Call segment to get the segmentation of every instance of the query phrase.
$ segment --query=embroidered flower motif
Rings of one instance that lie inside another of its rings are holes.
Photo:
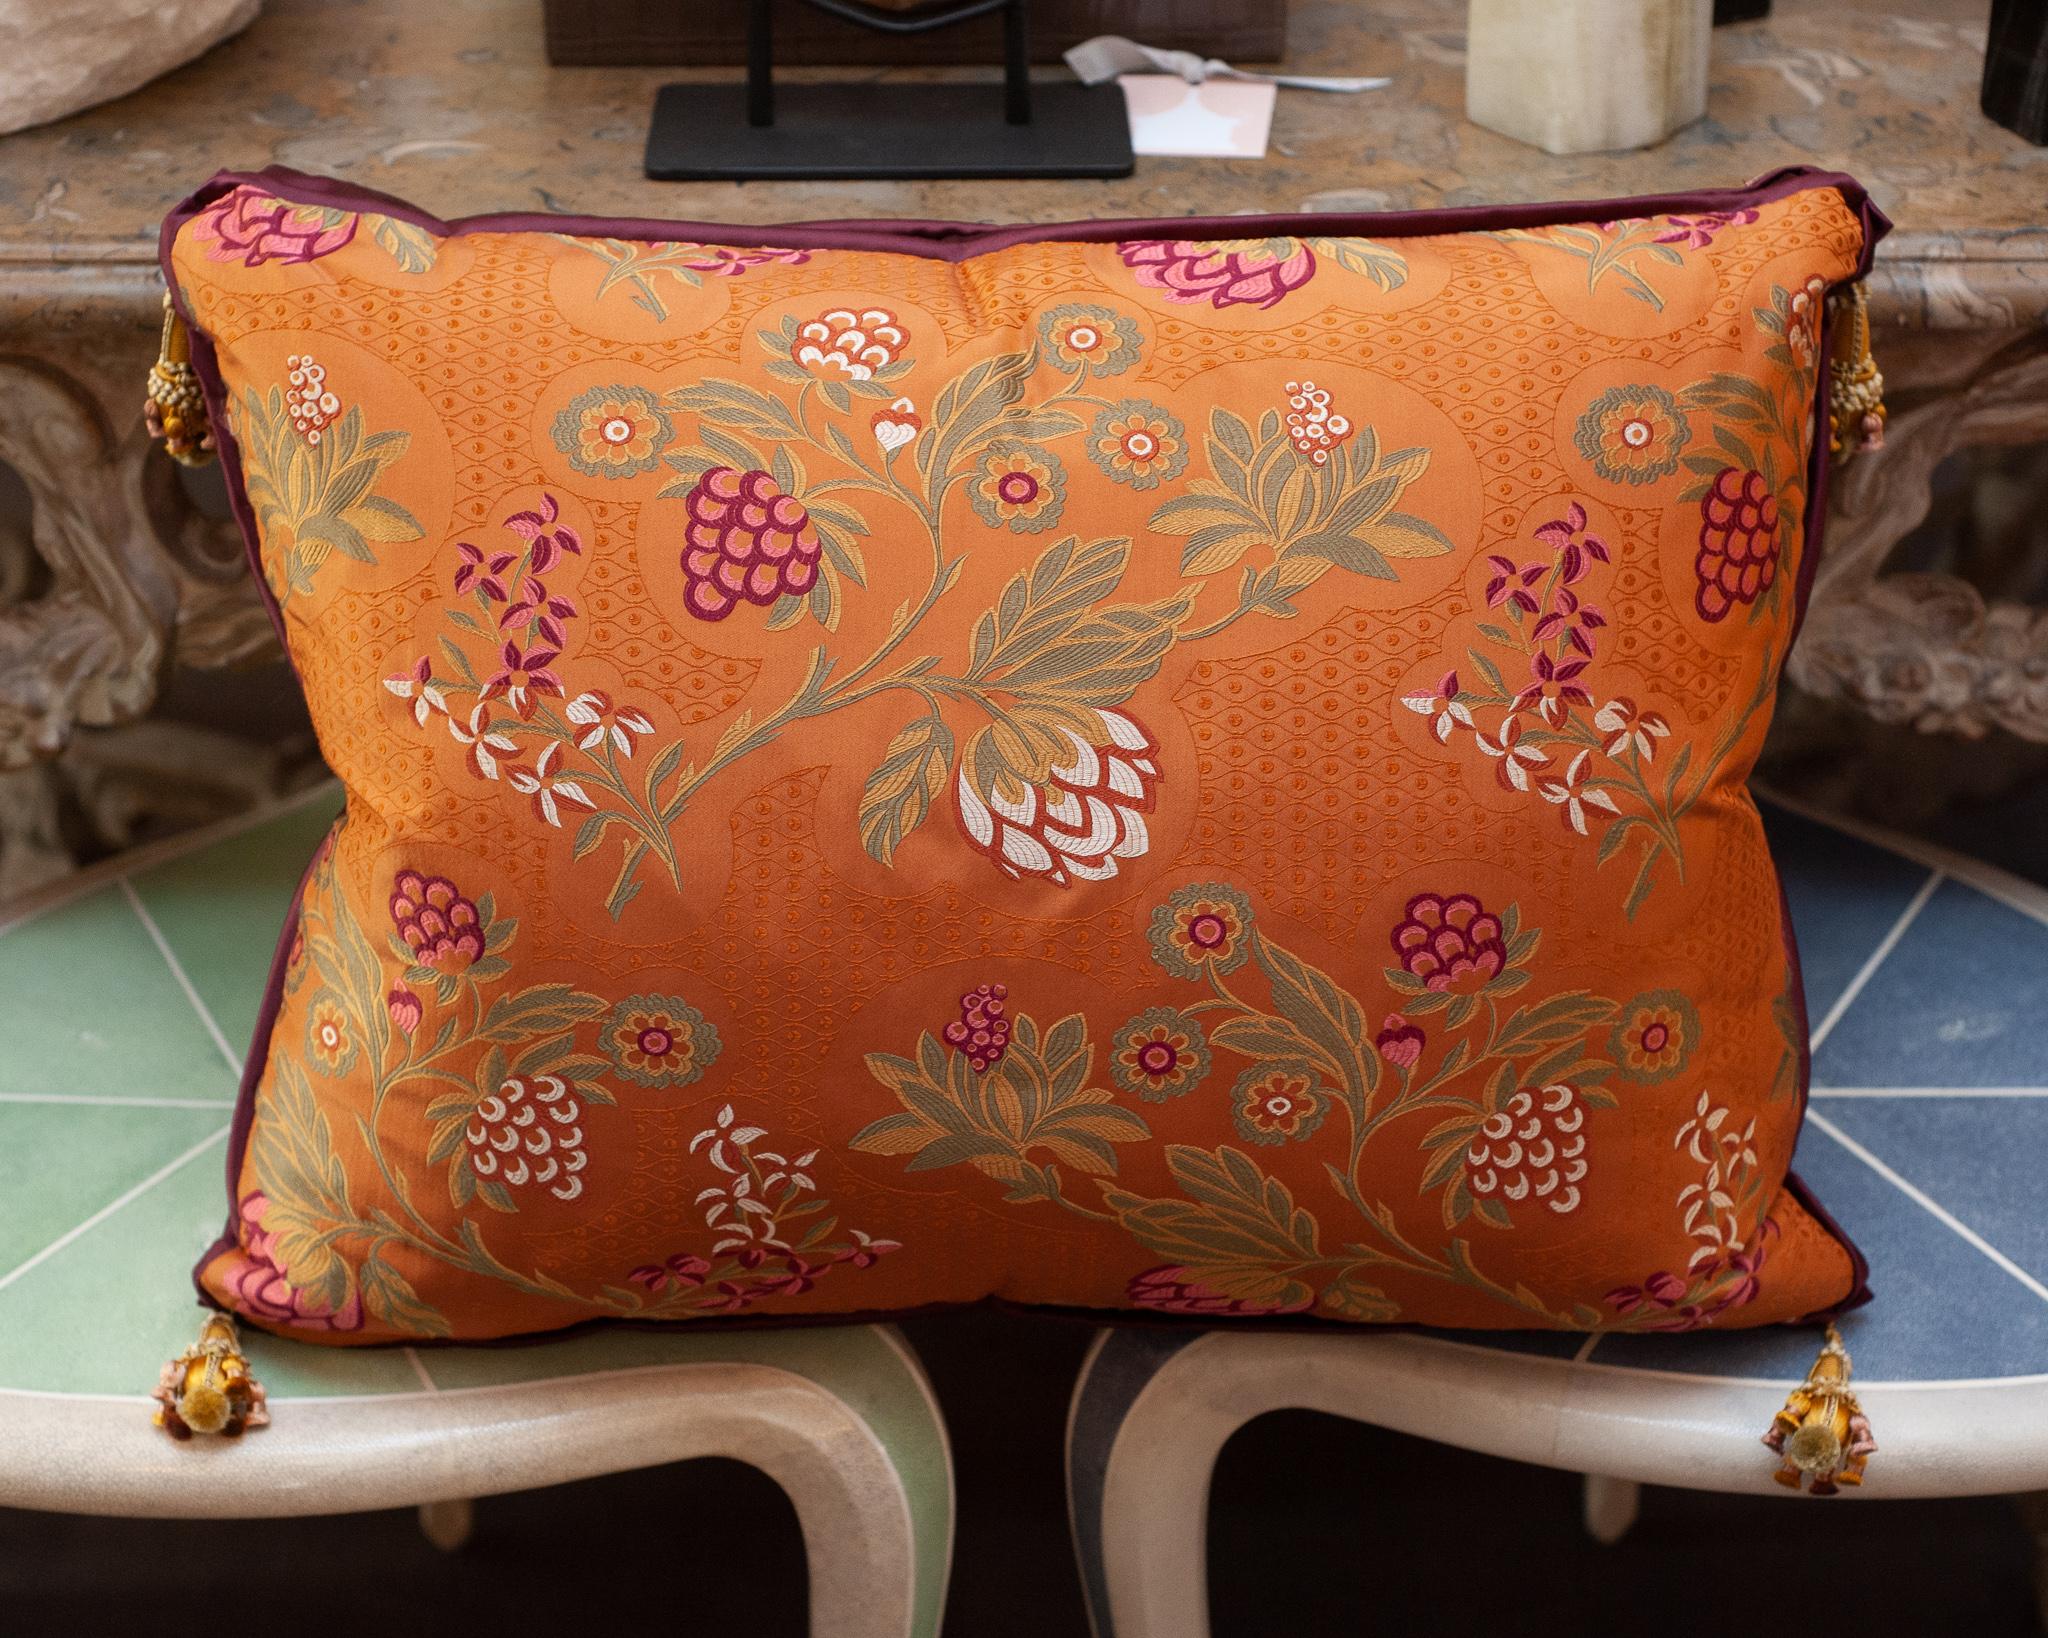
[[[839,307],[800,325],[790,351],[794,362],[812,376],[825,380],[866,381],[901,358],[910,337],[892,312],[878,308],[858,310]]]
[[[1591,693],[1578,680],[1587,668],[1588,662],[1582,658],[1559,659],[1540,649],[1531,658],[1531,680],[1513,700],[1511,710],[1522,711],[1534,705],[1543,721],[1552,729],[1561,728],[1569,718],[1573,708],[1591,704]]]
[[[773,264],[800,266],[808,264],[812,253],[807,249],[760,247],[699,246],[700,259],[691,260],[687,265],[694,271],[725,277],[736,277],[755,267]]]
[[[355,1331],[363,1325],[363,1309],[359,1294],[353,1291],[339,1308],[332,1307],[316,1294],[294,1286],[280,1255],[280,1235],[264,1226],[273,1206],[263,1191],[253,1191],[241,1198],[236,1216],[242,1261],[229,1267],[224,1278],[229,1299],[236,1308],[253,1316],[305,1330]]]
[[[582,544],[579,532],[567,525],[556,526],[559,515],[559,505],[553,493],[543,493],[538,508],[515,512],[506,518],[503,527],[527,542],[528,568],[536,575],[549,573],[563,554],[580,555]]]
[[[1792,295],[1789,302],[1785,327],[1787,346],[1801,370],[1811,367],[1818,350],[1819,336],[1825,308],[1827,286],[1825,280],[1817,276],[1809,278],[1802,290]]]
[[[1332,452],[1350,439],[1355,428],[1349,418],[1332,411],[1330,392],[1306,380],[1286,383],[1288,397],[1286,423],[1289,436],[1296,451],[1318,467],[1327,463]]]
[[[1700,503],[1701,523],[1696,564],[1696,610],[1705,621],[1719,622],[1738,604],[1751,604],[1774,583],[1780,556],[1780,514],[1777,499],[1770,492],[1760,471],[1723,467]]]
[[[1067,886],[1073,878],[1105,880],[1117,874],[1120,860],[1141,857],[1151,844],[1145,816],[1155,806],[1158,781],[1157,746],[1139,723],[1120,711],[1096,708],[1101,743],[1091,743],[1064,723],[1058,729],[1070,745],[1068,760],[1051,768],[1041,783],[1017,785],[1015,794],[978,790],[964,758],[955,780],[956,814],[967,839],[1013,879],[1032,877]]]
[[[1375,1041],[1376,1048],[1385,1060],[1407,1070],[1412,1070],[1419,1061],[1426,1043],[1426,1034],[1421,1028],[1410,1023],[1401,1013],[1387,1015]]]
[[[580,1125],[581,1108],[568,1083],[554,1075],[510,1076],[477,1103],[464,1129],[470,1167],[480,1179],[500,1181],[507,1189],[542,1188],[563,1202],[573,1201],[583,1193],[582,1173],[588,1158]]]
[[[503,693],[507,703],[522,720],[531,720],[540,695],[561,696],[564,692],[563,682],[552,666],[560,651],[545,646],[523,651],[516,642],[508,639],[501,650],[499,670],[486,679],[480,697],[487,701]]]
[[[1100,379],[1121,374],[1138,362],[1143,340],[1135,321],[1105,307],[1083,304],[1061,304],[1040,317],[1039,338],[1048,363],[1067,375],[1085,372]]]
[[[1120,243],[1118,254],[1141,286],[1161,290],[1169,300],[1181,303],[1206,303],[1219,310],[1240,304],[1269,310],[1314,276],[1317,261],[1305,242],[1290,236],[1210,241],[1161,240]]]
[[[1534,537],[1556,554],[1565,585],[1577,584],[1590,570],[1593,562],[1608,563],[1611,559],[1610,549],[1602,537],[1587,530],[1588,514],[1580,503],[1572,501],[1563,518],[1547,521],[1535,530]],[[1494,606],[1495,600],[1490,586],[1488,595],[1489,606]],[[1529,613],[1536,610],[1532,600],[1525,604]],[[1507,560],[1495,558],[1490,561],[1500,564]],[[1537,576],[1542,573],[1540,565],[1534,569]],[[1531,583],[1526,573],[1522,584]]]
[[[641,386],[596,386],[576,396],[556,416],[552,429],[553,443],[577,471],[601,478],[625,478],[652,470],[674,435],[673,423],[657,396]]]
[[[1433,717],[1432,731],[1439,742],[1447,743],[1456,728],[1475,729],[1475,719],[1469,707],[1461,702],[1458,672],[1447,671],[1433,692],[1408,694],[1401,701],[1408,709],[1426,717]]]
[[[986,1074],[1005,1055],[1013,1029],[1006,1014],[1007,986],[1000,983],[984,983],[959,998],[960,1017],[946,1024],[942,1033],[947,1043],[966,1056],[977,1074]]]
[[[536,572],[528,576],[520,587],[517,596],[509,602],[499,617],[500,630],[523,629],[527,636],[558,652],[566,644],[565,623],[578,614],[577,604],[568,597],[552,592]]]
[[[1700,1026],[1697,1012],[1690,1000],[1675,990],[1659,990],[1639,995],[1621,1010],[1620,1019],[1610,1034],[1609,1053],[1632,1080],[1652,1083],[1668,1080],[1684,1070],[1699,1042]]]
[[[696,1009],[678,997],[648,994],[629,997],[616,1004],[601,1033],[604,1049],[618,1073],[643,1085],[653,1087],[681,1087],[697,1081],[717,1059],[722,1043],[714,1026]]]
[[[256,268],[275,261],[296,266],[339,251],[353,239],[359,221],[355,215],[322,207],[295,205],[247,187],[238,187],[193,220],[193,236],[207,247],[208,260]]]
[[[1098,415],[1090,431],[1090,458],[1110,479],[1136,490],[1148,490],[1181,473],[1187,465],[1188,451],[1183,423],[1156,405],[1143,400],[1127,399]]]
[[[392,986],[386,997],[387,1011],[393,1025],[402,1035],[411,1036],[421,1020],[424,1009],[420,997],[402,982]]]
[[[630,758],[634,750],[634,736],[645,736],[654,732],[654,723],[643,711],[620,706],[603,690],[587,690],[569,702],[565,710],[567,721],[583,730],[576,741],[577,748],[586,751],[595,750],[607,741],[621,754]]]
[[[288,356],[285,402],[293,427],[310,446],[317,446],[325,429],[340,417],[342,406],[338,397],[326,384],[326,370],[309,354]]]
[[[445,715],[448,709],[444,692],[441,687],[433,682],[429,658],[421,656],[410,670],[389,676],[384,679],[386,689],[401,700],[410,701],[416,724],[424,728],[430,716],[437,713]]]
[[[1111,1057],[1111,1074],[1118,1086],[1154,1103],[1184,1093],[1207,1077],[1212,1061],[1199,1023],[1175,1008],[1157,1007],[1144,1011],[1122,1026]]]
[[[1218,1317],[1237,1315],[1263,1315],[1303,1311],[1313,1303],[1312,1295],[1291,1303],[1269,1302],[1233,1297],[1200,1280],[1198,1270],[1170,1265],[1152,1268],[1134,1276],[1127,1287],[1126,1298],[1134,1306],[1152,1311]]]
[[[562,749],[560,741],[549,741],[532,769],[520,764],[509,765],[505,770],[507,779],[514,789],[531,797],[536,815],[550,827],[560,828],[562,808],[566,805],[591,810],[596,805],[576,780],[554,771]]]
[[[1658,713],[1642,710],[1630,697],[1618,696],[1601,707],[1593,719],[1594,725],[1606,738],[1603,743],[1604,754],[1617,759],[1631,750],[1645,763],[1653,762],[1656,752],[1656,741],[1668,737],[1672,731],[1668,721]]]
[[[1153,912],[1147,934],[1154,960],[1174,978],[1201,979],[1208,970],[1225,975],[1241,966],[1251,951],[1247,935],[1254,923],[1251,902],[1237,889],[1213,882],[1181,887]]]
[[[1316,1091],[1308,1074],[1290,1069],[1255,1067],[1242,1073],[1232,1092],[1234,1126],[1240,1135],[1253,1144],[1272,1146],[1307,1138],[1317,1129],[1327,1112],[1327,1100]]]
[[[1472,895],[1421,893],[1409,900],[1403,920],[1392,929],[1390,943],[1404,970],[1433,990],[1467,994],[1483,988],[1501,973],[1507,962],[1500,921]]]
[[[1522,743],[1525,730],[1524,721],[1512,712],[1503,718],[1495,735],[1475,734],[1475,741],[1483,754],[1497,761],[1496,778],[1503,788],[1524,792],[1531,790],[1530,769],[1547,765],[1551,760],[1548,753],[1534,746]]]
[[[517,560],[516,554],[509,552],[486,553],[471,542],[457,542],[460,561],[453,577],[453,589],[459,595],[474,591],[489,602],[505,602],[509,595],[503,575]]]
[[[1561,819],[1567,828],[1582,836],[1588,835],[1587,807],[1597,808],[1612,815],[1620,811],[1611,795],[1603,788],[1590,782],[1590,749],[1582,749],[1574,757],[1560,777],[1546,778],[1538,782],[1538,790],[1545,801],[1562,808]]]
[[[1533,1196],[1559,1215],[1569,1214],[1581,1204],[1580,1184],[1586,1176],[1585,1108],[1573,1087],[1558,1082],[1538,1089],[1521,1089],[1512,1094],[1503,1107],[1490,1114],[1465,1152],[1465,1185],[1478,1200],[1495,1196],[1516,1204]]]
[[[897,397],[885,409],[875,412],[870,421],[877,444],[888,454],[912,442],[924,426],[923,418],[916,413],[913,400],[907,397]]]
[[[1612,387],[1595,399],[1578,420],[1574,435],[1575,446],[1603,480],[1637,486],[1651,483],[1675,471],[1692,431],[1676,399],[1665,389],[1652,385]]]
[[[450,736],[467,750],[466,761],[473,775],[488,780],[496,780],[501,772],[499,758],[515,755],[518,749],[517,743],[507,735],[494,730],[487,707],[480,702],[472,711],[465,724],[450,716],[448,723]]]
[[[1066,481],[1065,469],[1055,455],[1039,446],[1000,439],[992,443],[969,490],[971,503],[983,522],[992,528],[1006,526],[1016,533],[1037,533],[1053,527],[1063,511]]]
[[[316,995],[309,1009],[306,1027],[306,1049],[315,1066],[327,1074],[337,1076],[346,1073],[354,1064],[357,1048],[347,1013],[333,993],[324,991]]]
[[[415,870],[400,870],[393,879],[389,908],[395,932],[419,965],[444,974],[461,974],[485,953],[485,928],[478,904],[463,896],[447,877],[428,877]]]
[[[673,1288],[685,1290],[702,1287],[713,1266],[701,1257],[691,1254],[675,1254],[658,1264],[643,1265],[630,1271],[627,1278],[645,1289],[652,1295],[659,1295]]]
[[[1706,249],[1720,232],[1730,227],[1747,225],[1759,220],[1758,211],[1747,207],[1727,212],[1709,211],[1690,216],[1672,216],[1666,219],[1667,226],[1653,238],[1653,243],[1676,244],[1692,250]]]
[[[690,490],[682,565],[687,583],[685,602],[692,616],[709,621],[723,620],[743,601],[766,607],[783,597],[807,595],[818,578],[823,546],[804,505],[781,490],[769,472],[721,466],[704,471]]]

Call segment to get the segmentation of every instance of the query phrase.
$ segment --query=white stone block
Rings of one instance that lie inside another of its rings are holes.
[[[1471,0],[1468,29],[1467,115],[1473,122],[1558,155],[1651,146],[1705,114],[1712,34],[1712,0]]]

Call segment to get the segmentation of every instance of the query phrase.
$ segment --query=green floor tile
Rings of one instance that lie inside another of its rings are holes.
[[[0,934],[0,1092],[139,1095],[213,1098],[234,1095],[236,1077],[119,885],[105,887]]]
[[[131,882],[231,1045],[238,1053],[245,1050],[254,1028],[278,934],[294,890],[314,850],[343,804],[340,789],[334,786],[305,805],[242,834],[136,874]]]
[[[0,1279],[228,1123],[226,1109],[142,1109],[69,1104],[0,1104]]]

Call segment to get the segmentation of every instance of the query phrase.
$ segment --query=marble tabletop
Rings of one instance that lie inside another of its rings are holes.
[[[1989,0],[1779,0],[1770,20],[1716,30],[1709,116],[1651,151],[1557,158],[1471,125],[1463,117],[1462,0],[1295,0],[1290,67],[1392,75],[1390,88],[1354,96],[1283,92],[1265,162],[1146,159],[1120,182],[660,184],[639,175],[649,107],[660,83],[717,73],[659,68],[549,68],[543,54],[538,0],[270,0],[246,34],[140,92],[54,125],[0,139],[0,282],[23,292],[82,262],[140,268],[153,261],[157,223],[168,206],[214,169],[281,163],[399,193],[444,216],[505,209],[749,222],[884,216],[1027,220],[1298,209],[1373,210],[1642,193],[1734,184],[1790,162],[1854,171],[1898,224],[1872,287],[1878,321],[1928,328],[2004,328],[2037,324],[2048,314],[2048,151],[1984,120],[1976,103]],[[893,71],[863,71],[883,97]]]

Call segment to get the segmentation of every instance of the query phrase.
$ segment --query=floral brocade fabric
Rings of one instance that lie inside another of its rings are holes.
[[[1366,219],[1276,218],[1229,240],[1153,231],[715,230],[541,218],[448,224],[334,183],[274,173],[211,183],[174,217],[165,255],[255,558],[347,802],[287,926],[234,1140],[230,1227],[199,1270],[207,1293],[263,1327],[333,1343],[530,1334],[585,1322],[873,1315],[984,1299],[1193,1318],[1665,1331],[1786,1321],[1856,1299],[1860,1262],[1786,1179],[1805,1095],[1804,1011],[1773,870],[1746,783],[1800,609],[1827,293],[1863,264],[1867,217],[1851,184],[1792,178],[1684,208],[1391,236]]]

